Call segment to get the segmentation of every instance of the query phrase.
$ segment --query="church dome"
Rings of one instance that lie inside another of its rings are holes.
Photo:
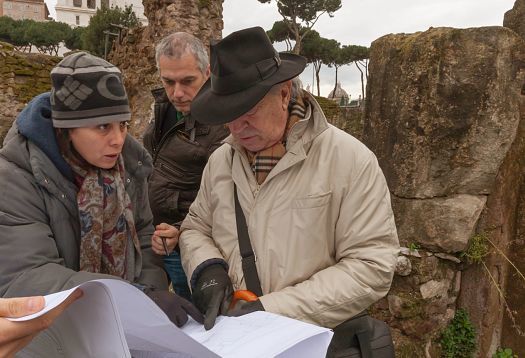
[[[346,91],[341,87],[341,83],[337,82],[336,88],[329,93],[328,98],[336,102],[341,106],[346,106],[349,102],[350,98]]]

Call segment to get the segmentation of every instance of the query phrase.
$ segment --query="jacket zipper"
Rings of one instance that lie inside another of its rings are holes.
[[[154,151],[153,164],[155,164],[161,148],[168,138],[171,133],[175,131],[180,124],[184,123],[184,120],[180,120],[182,121],[176,123],[173,127],[168,130],[161,139],[157,146],[154,147]]]

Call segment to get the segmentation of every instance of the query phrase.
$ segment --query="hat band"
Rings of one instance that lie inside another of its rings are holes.
[[[217,94],[226,95],[238,92],[250,87],[270,77],[276,73],[281,63],[281,61],[277,54],[275,57],[260,61],[248,67],[225,76],[217,76],[212,73],[211,76],[211,91]]]
[[[128,121],[131,119],[131,115],[128,111],[128,113],[118,113],[105,116],[90,118],[66,119],[53,119],[53,126],[56,128],[69,128],[92,127],[110,123]]]
[[[128,104],[123,105],[96,108],[87,110],[78,110],[74,111],[68,110],[60,110],[56,109],[52,110],[52,115],[54,119],[73,119],[80,118],[101,117],[118,113],[130,113],[130,108]]]

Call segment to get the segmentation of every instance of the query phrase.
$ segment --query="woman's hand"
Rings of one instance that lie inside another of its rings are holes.
[[[169,255],[174,249],[178,243],[180,233],[178,229],[174,226],[164,223],[160,223],[162,224],[157,225],[153,234],[152,239],[152,248],[155,253],[161,255]],[[164,238],[164,243],[162,242]]]
[[[12,298],[0,298],[0,357],[11,357],[25,346],[40,332],[48,328],[61,313],[73,302],[77,299],[82,296],[82,291],[77,289],[62,303],[50,311],[39,317],[27,321],[15,322],[7,320],[3,317],[20,317],[37,312],[44,308],[45,302],[43,296],[34,297]]]

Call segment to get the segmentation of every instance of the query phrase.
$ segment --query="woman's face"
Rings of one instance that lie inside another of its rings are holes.
[[[128,121],[116,122],[98,125],[93,127],[83,127],[70,129],[69,133],[72,144],[76,151],[89,163],[94,166],[105,169],[109,169],[114,167],[121,152],[127,133]]]

